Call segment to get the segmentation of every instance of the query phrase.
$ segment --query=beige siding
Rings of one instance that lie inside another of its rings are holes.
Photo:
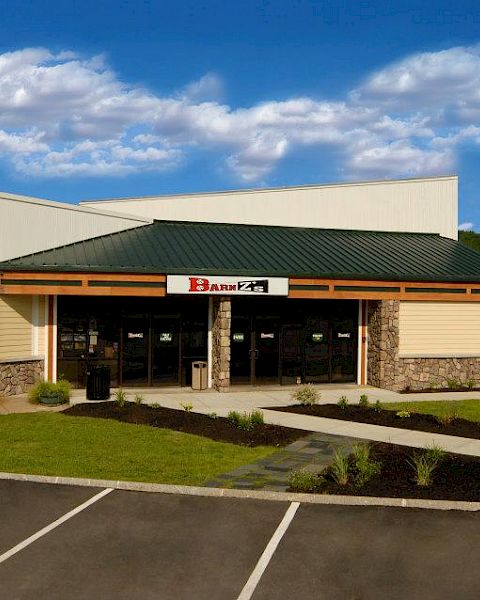
[[[399,351],[401,357],[451,357],[474,356],[480,357],[480,303],[406,302],[401,302],[399,318]]]
[[[378,181],[270,189],[244,190],[225,192],[98,201],[82,202],[81,206],[105,211],[109,210],[147,218],[178,220],[290,226],[321,228],[339,228],[349,230],[365,230],[438,233],[446,237],[457,239],[458,218],[457,213],[457,176],[385,181]]]
[[[31,296],[0,296],[0,360],[29,357],[32,355],[32,327],[31,323],[32,315],[32,301]]]
[[[46,326],[45,319],[45,296],[39,296],[39,311],[38,334],[38,355],[45,357]]]

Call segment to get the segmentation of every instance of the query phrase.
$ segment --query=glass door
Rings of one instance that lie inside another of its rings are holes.
[[[255,384],[268,383],[279,383],[279,344],[280,322],[278,317],[258,316],[254,318],[254,344],[252,349],[253,361],[253,378]]]
[[[327,320],[317,317],[310,316],[306,320],[304,332],[304,368],[303,381],[306,383],[318,383],[329,382],[330,378],[330,345],[329,324]]]
[[[178,315],[172,316],[154,316],[152,319],[152,385],[165,385],[169,384],[174,385],[179,383],[180,369],[180,319]]]
[[[250,316],[241,315],[232,317],[231,330],[231,355],[230,374],[232,383],[253,383],[252,378],[252,360],[253,356],[252,343],[251,320]]]
[[[129,315],[123,319],[122,328],[122,384],[136,386],[149,385],[149,318],[144,315]]]
[[[355,317],[349,317],[346,314],[342,320],[334,321],[332,325],[332,347],[331,370],[331,382],[350,382],[355,381],[356,376],[357,340],[357,325]]]

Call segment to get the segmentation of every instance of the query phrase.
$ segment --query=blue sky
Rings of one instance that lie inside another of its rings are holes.
[[[0,190],[71,202],[83,199],[368,179],[456,173],[460,176],[460,224],[470,223],[480,231],[480,207],[478,199],[480,144],[480,4],[476,1],[379,1],[289,0],[239,1],[68,0],[43,2],[11,0],[3,5],[0,26]]]

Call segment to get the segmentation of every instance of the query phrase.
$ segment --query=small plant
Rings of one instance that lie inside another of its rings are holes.
[[[125,406],[127,399],[127,395],[125,391],[121,388],[120,388],[114,393],[115,399],[115,403],[121,408]]]
[[[471,378],[466,381],[466,384],[465,384],[469,391],[473,390],[476,384],[475,379],[474,379]]]
[[[381,402],[377,399],[374,405],[373,406],[373,410],[378,413],[382,411],[383,410],[383,406]]]
[[[227,418],[231,424],[245,431],[250,431],[259,425],[263,425],[264,421],[262,411],[257,410],[250,413],[246,413],[241,414],[236,411],[229,411]]]
[[[161,408],[161,405],[159,403],[155,402],[148,405],[152,408],[157,409]]]
[[[452,390],[457,389],[460,387],[460,382],[455,378],[448,378],[446,381],[448,389]]]
[[[144,402],[144,398],[140,393],[139,395],[138,393],[134,395],[134,401],[136,405],[140,405]]]
[[[348,398],[344,395],[342,395],[339,399],[337,403],[337,405],[340,409],[345,410],[348,408],[348,403],[349,405]]]
[[[347,486],[349,479],[349,460],[347,455],[340,449],[336,449],[333,462],[330,468],[332,477],[337,484],[341,486]]]
[[[256,426],[263,425],[264,423],[264,419],[263,412],[259,410],[254,410],[250,415],[250,419],[253,425]]]
[[[318,403],[320,397],[320,393],[312,384],[308,384],[303,386],[296,390],[291,394],[292,399],[296,402],[304,406],[312,406]]]
[[[213,412],[207,415],[208,417],[214,420],[216,420],[218,417],[217,413]]]
[[[59,380],[55,383],[42,381],[34,385],[30,390],[28,395],[30,402],[36,404],[40,403],[55,404],[63,404],[69,402],[72,386],[68,380]]]
[[[369,443],[358,443],[353,446],[352,450],[354,470],[355,472],[355,483],[358,487],[362,487],[364,485],[374,476],[380,473],[381,469],[380,462],[371,460],[370,455],[371,448]]]
[[[360,397],[359,402],[359,406],[363,408],[368,408],[370,405],[368,398],[369,397],[365,394],[362,394]]]
[[[450,409],[452,410],[447,410],[444,412],[436,416],[435,418],[439,424],[445,427],[451,425],[458,417],[458,411],[455,409]]]
[[[433,389],[437,389],[435,388],[439,387],[439,383],[438,380],[434,379],[432,379],[429,383],[430,388]]]
[[[396,412],[396,416],[403,419],[406,418],[410,418],[411,416],[411,414],[408,410],[404,409],[403,409]]]
[[[436,463],[440,463],[444,459],[446,455],[446,451],[442,448],[434,443],[432,445],[425,448],[425,455],[430,459]]]
[[[184,410],[187,414],[191,412],[193,408],[193,404],[191,403],[180,403],[180,405]]]
[[[415,472],[415,481],[418,486],[427,487],[431,485],[433,480],[433,473],[439,463],[430,457],[426,452],[422,453],[414,453],[412,457],[408,462]]]
[[[300,470],[298,471],[293,471],[290,475],[288,479],[288,484],[290,488],[296,491],[306,493],[314,491],[319,485],[322,481],[322,478],[315,474],[307,471]]]

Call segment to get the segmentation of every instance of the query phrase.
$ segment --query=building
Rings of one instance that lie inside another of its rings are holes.
[[[0,200],[0,394],[22,393],[37,377],[54,380],[60,375],[83,387],[88,364],[109,364],[114,385],[133,386],[191,385],[191,361],[207,360],[209,385],[222,392],[237,384],[293,384],[301,382],[356,382],[396,390],[419,389],[451,379],[480,381],[480,254],[457,243],[457,177],[429,178],[83,202],[76,206],[2,194]]]

